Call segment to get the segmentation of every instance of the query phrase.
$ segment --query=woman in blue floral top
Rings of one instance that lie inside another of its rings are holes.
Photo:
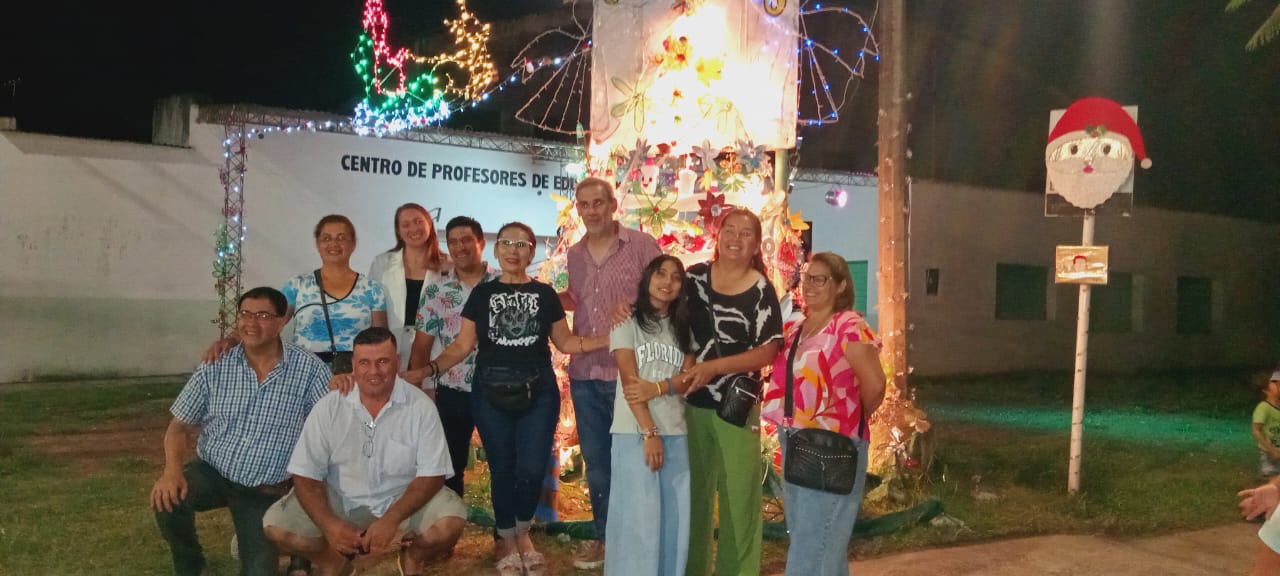
[[[350,258],[356,246],[356,234],[352,222],[343,215],[328,215],[321,219],[315,229],[314,236],[322,264],[318,270],[293,277],[281,289],[288,301],[295,328],[293,342],[315,353],[327,362],[332,362],[332,352],[350,352],[355,334],[371,326],[385,327],[387,323],[386,298],[383,286],[378,282],[353,270],[350,265]],[[317,276],[323,284],[324,300],[322,303],[321,286],[317,284]]]

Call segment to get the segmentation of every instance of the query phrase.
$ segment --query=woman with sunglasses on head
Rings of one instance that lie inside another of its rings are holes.
[[[757,215],[742,209],[733,211],[721,221],[713,261],[689,267],[685,288],[689,301],[696,363],[675,379],[686,392],[689,407],[686,413],[691,477],[691,501],[688,575],[699,576],[713,573],[711,551],[718,494],[719,523],[714,573],[752,576],[759,573],[762,530],[762,471],[760,465],[759,411],[754,397],[761,393],[760,370],[772,361],[780,346],[782,322],[778,297],[768,278],[761,253],[762,227]],[[730,422],[721,417],[726,396],[739,401],[737,412],[746,422]]]
[[[471,409],[490,467],[491,493],[498,538],[494,545],[498,572],[505,576],[545,574],[546,558],[534,548],[529,531],[545,477],[559,415],[560,394],[552,364],[549,342],[568,355],[607,347],[609,335],[587,338],[571,334],[559,296],[551,286],[531,278],[526,271],[534,257],[535,239],[532,228],[516,221],[500,228],[493,252],[502,270],[498,279],[475,286],[464,307],[458,337],[426,367],[404,373],[405,379],[416,384],[461,362],[473,349],[477,350]]]
[[[397,208],[394,218],[396,245],[391,249],[376,256],[370,268],[369,277],[381,283],[387,294],[388,325],[396,335],[402,369],[406,369],[415,334],[416,315],[422,301],[421,296],[424,285],[440,278],[439,274],[451,267],[448,257],[440,250],[437,231],[430,213],[418,203],[407,203]]]
[[[772,374],[765,393],[762,418],[777,425],[784,458],[783,494],[787,529],[791,537],[785,574],[799,576],[845,576],[849,575],[848,545],[861,503],[865,481],[869,435],[867,421],[882,402],[886,383],[879,357],[881,343],[863,317],[853,309],[855,288],[845,260],[832,252],[813,254],[801,276],[804,319],[786,325],[783,348],[774,360]],[[820,456],[828,466],[848,466],[847,472],[852,475],[851,491],[842,495],[843,488],[807,487],[795,482],[811,482],[792,475],[787,459],[795,456],[797,431],[814,428],[850,438],[857,454],[854,460]],[[786,416],[787,387],[791,387],[792,415]]]

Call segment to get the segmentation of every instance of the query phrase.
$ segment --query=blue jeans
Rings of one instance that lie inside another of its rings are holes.
[[[607,535],[604,573],[610,576],[684,576],[688,553],[690,506],[690,475],[687,437],[683,435],[662,436],[664,466],[657,472],[651,471],[645,462],[642,438],[637,434],[615,434],[612,440],[612,470],[618,472],[614,479],[616,493],[627,497],[609,500],[609,514],[614,520]]]
[[[853,491],[846,496],[797,486],[783,480],[784,509],[790,541],[785,572],[786,576],[849,576],[848,546],[863,496],[868,461],[867,456],[868,444],[859,438],[853,438],[858,450],[858,472]],[[785,436],[782,442],[785,467],[786,445]]]
[[[604,539],[607,533],[608,506],[611,489],[611,451],[612,437],[610,430],[612,424],[617,382],[610,380],[570,380],[570,389],[575,412],[580,448],[586,467],[586,473],[597,538]]]
[[[547,471],[559,415],[560,395],[551,366],[544,366],[540,374],[540,388],[528,409],[518,414],[503,412],[490,403],[484,393],[484,384],[477,379],[470,397],[472,416],[480,435],[490,469],[491,495],[497,530],[502,531],[516,528],[517,522],[526,523],[533,519]]]

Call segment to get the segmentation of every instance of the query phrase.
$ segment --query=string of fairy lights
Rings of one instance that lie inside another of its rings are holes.
[[[467,8],[466,0],[457,0],[458,18],[445,20],[453,49],[431,56],[418,56],[403,47],[394,47],[389,39],[391,19],[382,0],[366,0],[362,16],[362,30],[350,55],[354,71],[364,85],[365,93],[349,120],[305,120],[269,126],[239,126],[235,131],[229,130],[223,144],[231,182],[225,183],[227,197],[242,197],[244,161],[248,142],[272,133],[337,132],[379,137],[394,137],[402,132],[438,126],[461,110],[477,107],[497,93],[520,84],[532,90],[516,114],[517,120],[551,132],[582,135],[589,101],[583,96],[590,72],[592,46],[591,23],[573,14],[571,27],[559,27],[540,33],[523,48],[510,63],[511,74],[500,78],[488,49],[492,28]],[[807,72],[815,114],[800,113],[796,119],[800,125],[819,126],[836,122],[848,96],[848,85],[863,75],[868,57],[879,60],[878,48],[868,22],[850,8],[806,3],[801,8],[796,53]],[[237,298],[241,243],[245,240],[240,203],[225,208],[225,224],[216,232],[214,274],[221,300]],[[827,15],[853,18],[862,33],[862,46],[853,58],[845,59],[839,47],[829,46],[808,36],[806,17]],[[827,58],[848,75],[841,90],[833,91],[830,76],[820,63],[820,57]],[[562,49],[538,54],[543,45],[557,42]],[[805,75],[798,75],[797,84],[804,88]],[[754,9],[763,9],[759,2],[752,2]],[[214,322],[229,325],[225,317]]]

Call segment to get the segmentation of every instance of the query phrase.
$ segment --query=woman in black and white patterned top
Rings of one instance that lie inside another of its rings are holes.
[[[759,408],[755,407],[744,428],[719,419],[716,410],[728,383],[735,375],[750,374],[759,382],[760,370],[774,360],[782,340],[782,321],[778,298],[765,270],[761,253],[762,226],[757,216],[746,210],[735,211],[723,220],[713,261],[688,268],[686,287],[693,329],[696,364],[680,375],[689,392],[687,416],[691,483],[691,516],[688,576],[712,574],[710,551],[718,484],[725,485],[718,493],[720,516],[718,546],[714,574],[754,575],[759,573],[762,528]]]

